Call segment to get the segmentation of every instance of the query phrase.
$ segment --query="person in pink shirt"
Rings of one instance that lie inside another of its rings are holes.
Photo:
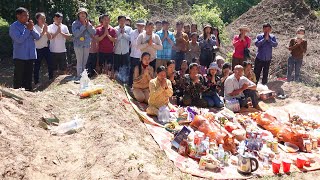
[[[242,25],[239,29],[240,33],[239,35],[235,35],[233,39],[233,43],[234,49],[232,60],[232,68],[233,70],[236,65],[240,65],[243,66],[243,62],[246,61],[245,49],[246,49],[250,48],[251,40],[251,38],[250,37],[246,35],[250,30],[248,26],[244,25]]]

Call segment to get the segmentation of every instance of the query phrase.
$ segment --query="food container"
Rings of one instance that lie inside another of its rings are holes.
[[[298,151],[299,151],[299,147],[294,144],[287,142],[284,143],[284,144],[286,148],[286,150],[290,153],[294,153]]]
[[[316,139],[312,139],[312,149],[317,149],[318,147],[318,140]]]

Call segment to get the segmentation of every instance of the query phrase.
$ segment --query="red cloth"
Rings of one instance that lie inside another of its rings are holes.
[[[233,56],[234,58],[243,59],[244,57],[244,50],[247,46],[248,44],[248,48],[250,48],[251,42],[251,38],[247,36],[245,36],[245,41],[241,41],[239,35],[235,35],[237,36],[234,36],[233,41],[234,51]]]
[[[99,52],[106,53],[113,53],[114,51],[114,43],[112,41],[111,42],[107,36],[103,38],[104,39],[99,42]],[[105,30],[105,28],[103,27],[98,27],[96,30],[96,35],[101,36],[104,34]],[[108,30],[110,35],[114,38],[116,37],[116,33],[115,29],[110,26],[109,26]]]

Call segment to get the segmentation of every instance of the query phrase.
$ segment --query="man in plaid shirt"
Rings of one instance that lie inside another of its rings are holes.
[[[162,50],[158,50],[157,53],[157,57],[156,68],[161,66],[165,66],[166,68],[167,61],[171,60],[172,58],[172,48],[175,44],[175,38],[173,33],[169,31],[169,25],[170,25],[168,21],[162,21],[162,30],[155,33],[160,36],[160,38],[162,42],[163,48]]]

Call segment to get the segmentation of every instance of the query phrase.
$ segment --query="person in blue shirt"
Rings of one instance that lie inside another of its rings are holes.
[[[200,58],[200,65],[205,67],[208,68],[210,64],[216,58],[212,56],[214,55],[214,53],[217,49],[216,38],[214,34],[213,36],[213,27],[212,29],[211,25],[205,25],[204,30],[203,28],[203,33],[204,34],[200,35],[198,42],[199,40],[199,45],[201,49]]]
[[[83,8],[79,8],[77,15],[78,15],[78,19],[73,22],[72,27],[72,31],[74,36],[73,41],[77,62],[77,76],[79,79],[82,72],[83,72],[86,67],[87,61],[88,61],[90,45],[92,37],[94,36],[96,32],[95,27],[92,26],[88,19],[88,14],[87,9]]]
[[[263,33],[257,35],[255,42],[255,46],[258,47],[257,55],[255,61],[255,63],[254,72],[256,76],[257,82],[258,84],[260,77],[262,71],[263,71],[263,75],[262,82],[263,85],[267,84],[268,80],[269,68],[271,63],[272,55],[272,48],[277,47],[278,43],[275,36],[271,34],[272,28],[270,24],[269,23],[265,23],[264,25],[263,23]]]
[[[17,21],[11,24],[9,30],[9,34],[13,41],[13,50],[14,72],[14,78],[13,87],[16,89],[20,88],[24,88],[30,92],[32,88],[33,64],[35,59],[37,59],[37,54],[36,50],[35,41],[40,39],[40,35],[38,31],[34,28],[34,24],[32,20],[29,20],[29,14],[28,10],[22,7],[18,7],[15,12],[16,12]]]
[[[160,38],[162,42],[163,48],[162,50],[158,50],[157,53],[156,70],[157,68],[157,67],[164,66],[166,67],[168,61],[171,60],[172,60],[172,49],[175,44],[175,38],[173,32],[170,32],[169,29],[169,25],[170,25],[168,21],[164,20],[163,22],[162,20],[162,30],[161,30],[155,33],[160,36]]]

